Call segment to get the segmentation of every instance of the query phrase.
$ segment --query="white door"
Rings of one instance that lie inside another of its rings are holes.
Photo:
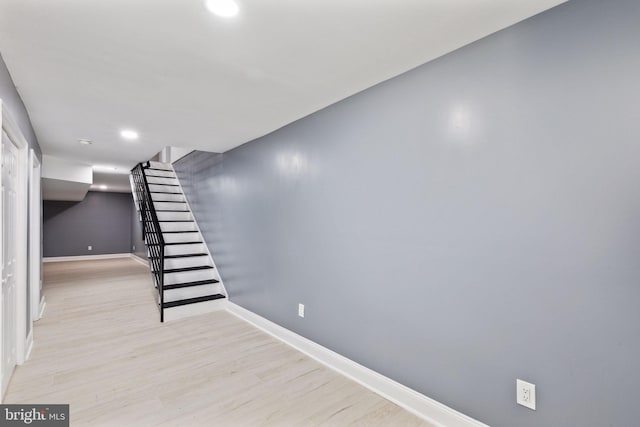
[[[2,207],[2,261],[2,382],[1,386],[4,393],[16,363],[16,258],[17,251],[16,232],[17,226],[16,222],[18,209],[17,202],[17,191],[18,149],[11,141],[6,134],[2,131],[2,183],[1,187]]]

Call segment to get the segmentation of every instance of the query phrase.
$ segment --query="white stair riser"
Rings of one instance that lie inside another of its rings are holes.
[[[178,202],[180,203],[168,202],[154,202],[154,206],[156,210],[170,210],[189,211],[188,207],[186,203]]]
[[[155,169],[159,169],[172,170],[172,166],[171,165],[167,163],[163,163],[154,161],[150,161],[150,166]]]
[[[207,284],[209,285],[204,285],[181,288],[166,290],[164,292],[164,301],[167,302],[185,299],[211,295],[221,293],[221,287],[217,284]]]
[[[160,227],[162,231],[198,231],[194,222],[161,222]]]
[[[197,257],[173,258],[165,258],[164,263],[164,269],[171,269],[191,267],[207,265],[213,265],[208,256],[195,256]]]
[[[163,184],[174,185],[178,185],[178,180],[174,178],[168,178],[158,177],[148,176],[147,179],[147,183],[150,184]]]
[[[178,194],[182,194],[180,187],[168,186],[160,185],[156,185],[149,183],[149,191],[154,192],[160,192]]]
[[[215,269],[207,269],[205,270],[196,270],[183,272],[173,273],[165,273],[164,282],[165,285],[173,284],[189,282],[205,280],[214,279],[218,279]]]
[[[190,253],[208,253],[203,243],[198,244],[180,245],[171,245],[165,247],[165,255],[178,255]]]
[[[163,233],[163,236],[165,243],[192,242],[201,241],[201,237],[199,232],[188,232],[184,233],[171,234]]]
[[[152,176],[163,177],[175,178],[175,174],[173,171],[165,170],[155,170],[145,169],[144,171],[146,176],[148,177]]]
[[[224,310],[227,306],[227,300],[226,299],[221,299],[203,302],[164,309],[164,318],[165,322],[196,315],[203,314],[215,311]]]
[[[187,212],[157,212],[157,216],[159,221],[183,220],[191,220],[193,219],[190,212],[186,211]]]
[[[186,200],[183,194],[179,193],[168,194],[164,193],[153,193],[152,192],[151,197],[154,202],[171,201],[186,201]]]

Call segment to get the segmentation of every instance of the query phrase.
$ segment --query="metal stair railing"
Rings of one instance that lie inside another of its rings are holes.
[[[135,197],[138,203],[138,207],[142,224],[142,238],[148,249],[149,261],[152,275],[159,294],[159,299],[160,321],[164,322],[164,278],[165,244],[156,211],[152,200],[148,182],[144,170],[151,165],[147,161],[146,164],[140,163],[131,170],[134,185]]]

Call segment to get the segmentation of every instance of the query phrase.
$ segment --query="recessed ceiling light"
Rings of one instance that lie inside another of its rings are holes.
[[[223,17],[232,17],[238,14],[239,8],[237,4],[232,0],[206,0],[206,6],[209,11],[214,14]]]
[[[108,188],[108,186],[106,185],[101,185],[98,187],[102,190],[107,190]]]
[[[92,141],[88,139],[78,139],[78,142],[83,145],[91,145],[92,143]]]
[[[132,130],[122,130],[120,133],[121,137],[128,140],[133,140],[138,139],[138,135],[139,136],[137,132]]]

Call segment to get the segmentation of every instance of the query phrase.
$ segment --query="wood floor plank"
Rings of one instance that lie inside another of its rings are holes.
[[[429,426],[429,424],[226,312],[218,312],[161,324],[155,302],[155,294],[148,268],[127,258],[95,261],[47,263],[44,267],[44,289],[47,305],[45,316],[34,326],[34,347],[31,359],[15,370],[4,403],[69,403],[71,407],[71,425],[76,426],[341,426]]]

